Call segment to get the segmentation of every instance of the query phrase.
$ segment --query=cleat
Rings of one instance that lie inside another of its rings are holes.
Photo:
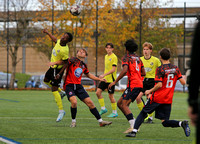
[[[134,131],[130,132],[130,133],[125,136],[127,137],[136,137],[136,132],[132,132]]]
[[[189,121],[184,120],[186,121],[182,121],[181,125],[183,129],[186,136],[186,137],[190,136],[190,128],[188,122]]]
[[[112,122],[107,121],[103,121],[99,123],[100,127],[104,127],[104,126],[112,124]]]
[[[107,109],[104,110],[100,109],[102,110],[98,113],[101,115],[105,114],[107,111]]]
[[[76,122],[72,122],[70,126],[72,128],[76,127]]]
[[[148,118],[146,122],[147,123],[152,124],[153,122],[153,120],[149,118]]]
[[[63,92],[60,92],[61,99],[63,99],[66,95],[65,91],[61,91]]]
[[[133,128],[129,127],[131,128],[129,128],[125,131],[122,133],[131,133],[133,130]]]
[[[65,111],[63,112],[59,112],[59,114],[57,118],[56,122],[60,122],[64,116],[65,115]]]
[[[117,112],[115,115],[115,113],[112,113],[106,117],[113,118],[118,117],[118,116]]]

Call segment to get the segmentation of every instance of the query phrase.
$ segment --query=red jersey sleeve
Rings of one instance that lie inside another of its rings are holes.
[[[84,67],[85,65],[84,74],[88,74],[89,72],[89,71],[86,64],[85,63]]]
[[[125,57],[122,57],[122,68],[124,65],[128,65],[128,60],[127,56],[123,56]]]
[[[156,69],[155,82],[162,82],[163,80],[163,72],[161,68],[159,67]]]
[[[182,75],[179,68],[177,66],[177,78],[178,80],[183,77],[182,76]]]

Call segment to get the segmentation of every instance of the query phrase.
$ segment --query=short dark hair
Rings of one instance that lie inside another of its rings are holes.
[[[108,45],[112,47],[110,48],[114,48],[114,45],[111,43],[107,43],[105,47],[109,46]]]
[[[160,55],[163,60],[169,60],[170,58],[170,54],[171,56],[170,51],[168,48],[162,48],[160,51]]]
[[[68,42],[71,42],[73,39],[73,35],[71,33],[67,32],[64,34],[68,34],[69,37]]]
[[[130,52],[131,53],[135,53],[133,52],[137,51],[138,47],[138,45],[136,44],[134,39],[130,39],[126,41],[124,45],[126,48],[126,50]]]

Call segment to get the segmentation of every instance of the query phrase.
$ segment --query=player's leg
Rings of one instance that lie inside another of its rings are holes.
[[[90,98],[91,97],[86,97],[88,98],[84,98],[82,101],[89,107],[90,111],[95,117],[99,123],[100,126],[102,127],[106,125],[110,125],[112,122],[103,121],[97,109],[94,104]]]
[[[159,119],[161,119],[162,123],[163,126],[166,127],[170,127],[174,128],[178,127],[182,127],[186,136],[188,137],[190,134],[190,130],[189,126],[188,121],[184,120],[186,121],[169,120],[171,111],[171,104],[163,104],[159,107],[160,108],[156,110],[156,114],[155,117]]]
[[[110,117],[117,117],[118,116],[117,111],[117,105],[116,101],[114,97],[115,86],[112,86],[110,90],[108,90],[109,97],[111,104],[112,109],[112,113],[109,115],[107,116]]]
[[[137,106],[141,112],[144,106],[144,104],[142,100],[142,97],[144,93],[142,92],[140,92],[136,99],[137,105]]]
[[[69,100],[71,104],[71,109],[70,107],[71,112],[71,116],[72,120],[70,127],[76,127],[76,121],[77,107],[77,101],[76,96],[72,95],[74,96],[70,96],[69,99]]]
[[[96,93],[99,103],[101,107],[100,115],[104,114],[108,111],[107,110],[105,106],[105,102],[104,99],[102,95],[102,93],[103,89],[102,91],[103,87],[104,87],[102,81],[99,85],[99,87],[97,89]]]
[[[54,79],[53,75],[54,77],[53,73],[54,73],[52,68],[48,68],[50,69],[45,73],[45,76],[43,82],[51,88],[52,88],[52,80],[50,79]],[[62,99],[66,94],[65,91],[63,91],[59,86],[58,88],[58,92],[60,93]]]
[[[138,130],[143,122],[144,122],[144,120],[147,116],[148,113],[152,113],[155,109],[156,111],[157,106],[158,108],[160,104],[152,102],[149,101],[151,100],[148,100],[145,106],[140,113],[136,119],[134,126],[134,127],[133,131],[126,135],[126,137],[136,137],[136,132],[137,134]]]
[[[132,131],[134,126],[135,120],[135,118],[134,118],[132,113],[129,108],[129,106],[132,101],[131,99],[127,100],[124,100],[123,98],[122,103],[122,108],[124,112],[124,114],[130,125],[130,129],[129,127],[124,133],[128,133]]]

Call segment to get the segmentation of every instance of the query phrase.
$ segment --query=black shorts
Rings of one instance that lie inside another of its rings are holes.
[[[69,98],[73,96],[77,96],[81,101],[88,97],[89,97],[88,93],[87,93],[81,84],[69,84],[65,86],[67,87],[66,88],[65,91],[69,101]]]
[[[102,82],[101,81],[98,87],[99,88],[100,88],[103,92],[106,88],[107,90],[110,83]],[[110,94],[114,94],[115,89],[115,85],[114,84],[111,88],[111,89],[108,90],[109,95]]]
[[[58,69],[59,68],[51,68],[51,66],[45,74],[45,78],[48,78],[46,79],[51,80],[51,85],[54,86],[58,86],[59,88],[61,81],[62,77],[64,72],[61,73],[60,78],[56,80],[55,77],[60,71],[62,68]]]
[[[144,111],[146,113],[150,114],[155,111],[155,118],[162,120],[169,120],[171,111],[171,104],[161,104],[150,101],[150,100],[149,98],[145,105],[142,111]]]
[[[143,86],[142,90],[143,94],[146,90],[149,90],[154,87],[155,83],[154,78],[145,78],[143,81]]]
[[[133,103],[134,101],[137,97],[141,91],[143,89],[141,88],[135,88],[131,89],[130,87],[127,87],[122,95],[123,100],[127,100],[131,99]]]

